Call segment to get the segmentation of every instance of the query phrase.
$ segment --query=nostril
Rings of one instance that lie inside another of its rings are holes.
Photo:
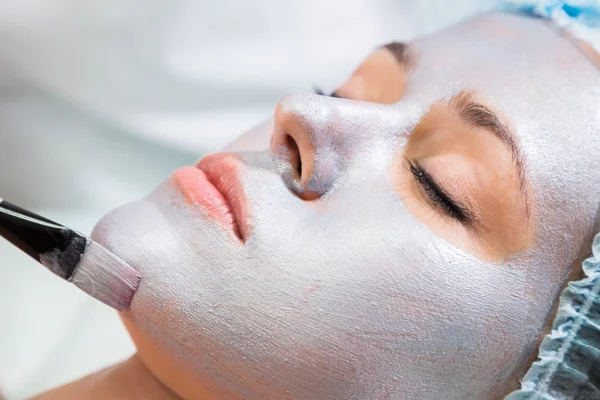
[[[294,170],[297,174],[297,179],[301,181],[302,175],[302,162],[298,145],[291,135],[286,135],[285,141],[289,154],[289,161]]]
[[[307,189],[303,178],[303,171],[306,175],[310,175],[310,164],[304,165],[302,161],[303,155],[301,152],[301,145],[296,141],[292,135],[284,134],[283,139],[283,143],[284,153],[290,168],[288,173],[284,174],[284,180],[290,189],[300,198],[304,200],[313,200],[318,199],[319,195]],[[305,153],[304,156],[308,158],[308,162],[310,163],[310,156]]]
[[[303,116],[297,113],[294,107],[290,108],[284,106],[286,102],[282,101],[277,107],[273,124],[273,134],[270,146],[276,172],[278,172],[287,188],[300,199],[309,201],[319,199],[321,195],[313,190],[317,177],[315,173],[315,159],[316,149],[313,140],[312,128],[304,122],[307,122]]]

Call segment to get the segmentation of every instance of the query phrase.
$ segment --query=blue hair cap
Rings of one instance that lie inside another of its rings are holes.
[[[550,20],[560,27],[568,31],[575,37],[590,44],[597,52],[600,52],[600,0],[576,0],[570,1],[548,0],[521,0],[504,0],[500,2],[498,9],[502,11],[522,13],[534,17]]]
[[[538,359],[528,371],[521,383],[521,389],[510,394],[504,400],[543,400],[600,399],[600,233],[594,239],[592,250],[593,256],[583,262],[584,279],[569,283],[567,288],[562,292],[558,310],[551,333],[544,338],[540,346]]]

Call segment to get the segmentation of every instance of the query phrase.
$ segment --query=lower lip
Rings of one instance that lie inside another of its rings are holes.
[[[187,166],[178,169],[173,173],[173,178],[177,186],[191,205],[200,207],[208,218],[216,222],[229,232],[231,232],[241,239],[241,236],[235,218],[227,201],[223,195],[209,180],[206,174],[201,170],[195,167]]]

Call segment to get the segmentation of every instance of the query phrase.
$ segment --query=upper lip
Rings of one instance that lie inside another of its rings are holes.
[[[223,196],[229,207],[237,228],[237,236],[244,242],[249,235],[247,204],[246,198],[243,187],[239,179],[239,159],[235,155],[228,153],[217,153],[206,156],[199,161],[195,166],[205,173],[208,179]]]

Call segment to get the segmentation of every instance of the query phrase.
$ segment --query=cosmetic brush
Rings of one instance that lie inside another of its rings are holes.
[[[72,283],[93,297],[111,307],[120,311],[126,310],[130,304],[141,278],[138,272],[128,264],[101,245],[84,235],[71,229],[0,199],[0,235],[40,263],[61,278]]]

